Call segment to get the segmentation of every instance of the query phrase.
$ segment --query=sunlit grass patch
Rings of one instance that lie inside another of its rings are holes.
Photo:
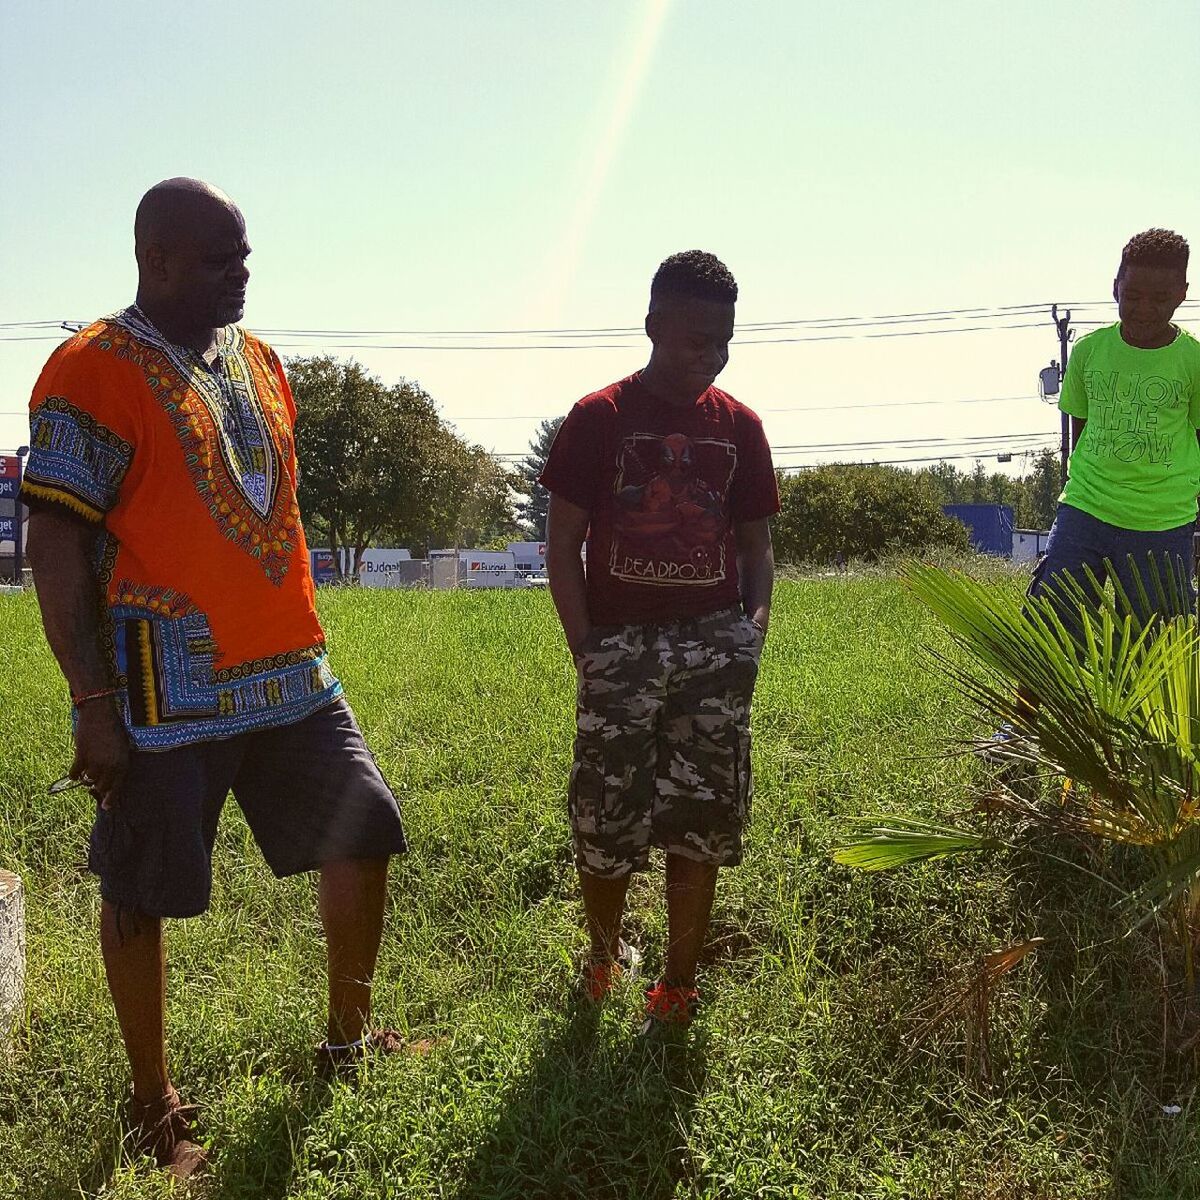
[[[377,981],[378,1014],[426,1051],[375,1066],[354,1090],[316,1086],[309,1057],[323,1025],[323,957],[311,880],[274,881],[231,803],[219,842],[213,912],[169,927],[171,1062],[182,1090],[201,1105],[214,1150],[213,1194],[232,1197],[914,1197],[1023,1198],[1176,1197],[1200,1193],[1200,1165],[1189,1072],[1163,1054],[1154,944],[1114,938],[1104,895],[1018,854],[890,876],[856,874],[828,858],[849,818],[880,812],[939,819],[967,801],[977,764],[945,753],[947,741],[969,732],[960,703],[922,647],[953,653],[939,629],[891,577],[866,575],[781,584],[755,706],[755,811],[745,866],[723,874],[702,981],[706,1002],[689,1047],[658,1051],[637,1044],[638,991],[627,988],[594,1017],[571,1009],[569,991],[583,943],[563,802],[572,728],[573,671],[545,593],[323,593],[333,661],[383,769],[401,797],[413,851],[392,869],[389,918]],[[80,869],[90,815],[79,791],[50,799],[44,788],[71,763],[62,684],[43,642],[32,598],[0,597],[0,641],[21,665],[0,678],[0,863],[21,873],[29,893],[30,1002],[11,1063],[0,1066],[0,1193],[32,1198],[100,1194],[134,1197],[163,1194],[146,1163],[127,1165],[117,1152],[126,1073],[95,942],[95,885]],[[992,1021],[993,1080],[985,1087],[964,1068],[967,1031],[955,1016],[925,1030],[962,963],[1040,932],[1057,948],[1032,955],[997,984]],[[666,937],[659,875],[633,886],[629,918],[654,970]]]

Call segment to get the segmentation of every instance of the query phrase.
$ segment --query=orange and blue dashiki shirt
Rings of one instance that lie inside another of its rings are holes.
[[[219,330],[216,357],[211,366],[198,352],[169,343],[135,305],[90,325],[53,352],[31,397],[31,449],[21,495],[27,504],[62,507],[98,526],[97,573],[105,608],[101,637],[113,685],[121,688],[126,725],[136,749],[161,750],[300,720],[340,696],[341,687],[328,665],[297,501],[297,467],[293,434],[295,407],[280,361],[272,349],[236,325]]]

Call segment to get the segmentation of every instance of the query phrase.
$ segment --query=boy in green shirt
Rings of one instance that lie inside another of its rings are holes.
[[[1124,248],[1113,290],[1121,321],[1088,334],[1075,347],[1065,376],[1059,407],[1081,423],[1045,555],[1036,570],[1029,594],[1037,595],[1066,574],[1090,591],[1086,567],[1102,585],[1111,571],[1142,624],[1153,615],[1174,616],[1193,608],[1193,540],[1200,487],[1200,342],[1171,322],[1187,293],[1188,243],[1176,233],[1153,228],[1132,238]]]

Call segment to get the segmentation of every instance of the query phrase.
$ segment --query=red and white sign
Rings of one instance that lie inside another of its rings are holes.
[[[18,491],[20,472],[20,462],[16,456],[0,456],[0,499],[15,499]]]

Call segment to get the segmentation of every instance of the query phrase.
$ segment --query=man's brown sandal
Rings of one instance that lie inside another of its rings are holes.
[[[195,1106],[182,1104],[175,1088],[170,1086],[168,1091],[156,1101],[144,1103],[131,1096],[129,1103],[130,1124],[136,1150],[152,1157],[159,1166],[178,1180],[187,1180],[204,1169],[208,1154],[196,1139],[190,1123],[196,1112]]]

